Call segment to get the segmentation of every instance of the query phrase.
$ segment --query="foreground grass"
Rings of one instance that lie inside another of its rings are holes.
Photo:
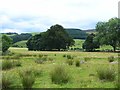
[[[76,52],[71,51],[67,52],[59,52],[55,51],[51,52],[47,51],[28,51],[27,48],[10,48],[9,50],[14,53],[17,54],[21,54],[20,59],[17,60],[20,60],[21,62],[21,66],[19,67],[15,67],[11,69],[2,71],[3,72],[8,72],[16,77],[16,79],[13,84],[12,87],[16,87],[23,88],[20,78],[19,73],[18,71],[28,69],[26,68],[30,68],[37,71],[38,73],[41,72],[41,73],[37,75],[34,83],[33,88],[115,88],[115,81],[105,81],[99,80],[98,76],[97,75],[97,71],[98,66],[101,67],[104,65],[105,66],[110,66],[114,68],[115,68],[116,72],[116,76],[117,74],[118,68],[118,64],[114,64],[110,63],[107,59],[109,56],[113,56],[115,57],[115,61],[117,61],[118,54],[117,53],[97,52]],[[68,82],[69,83],[63,84],[54,84],[51,79],[50,74],[52,70],[53,70],[56,65],[60,65],[60,64],[64,65],[67,69],[68,73],[69,74],[71,78]],[[47,57],[47,61],[46,61],[42,64],[35,63],[35,60],[38,59],[39,55],[43,55]],[[73,65],[69,65],[66,63],[67,57],[63,57],[66,55],[70,55],[74,57],[73,60],[74,61]],[[78,67],[76,67],[75,62],[77,60],[84,60],[85,57],[88,57],[89,61],[88,59],[85,63],[80,64],[80,66]],[[17,58],[15,59],[16,61],[17,59]],[[52,58],[52,60],[49,59]]]

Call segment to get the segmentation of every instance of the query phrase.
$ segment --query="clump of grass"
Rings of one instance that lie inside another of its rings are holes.
[[[35,76],[40,76],[42,73],[43,72],[41,68],[33,68],[33,72]]]
[[[5,73],[2,73],[2,89],[6,89],[11,88],[13,83],[13,79],[14,77],[8,73],[7,72],[3,72]]]
[[[102,80],[110,81],[114,81],[116,76],[115,69],[111,67],[107,66],[101,66],[103,67],[99,67],[97,70],[97,74],[99,79]]]
[[[43,56],[47,57],[49,55],[45,54]]]
[[[22,54],[16,54],[12,57],[10,58],[12,59],[20,59],[22,56]]]
[[[119,88],[120,88],[120,85],[119,80],[115,80],[115,82],[114,83],[116,88]],[[118,89],[118,90],[119,90],[120,89]]]
[[[66,54],[64,54],[63,57],[66,57]]]
[[[54,59],[49,57],[48,60],[50,61],[54,61],[52,60]]]
[[[69,55],[67,55],[67,59],[73,59],[73,56]]]
[[[39,54],[38,57],[41,58],[44,56],[41,54]]]
[[[26,68],[28,69],[25,69],[19,72],[19,73],[23,87],[26,88],[32,88],[32,87],[35,82],[35,76],[34,71],[30,68]]]
[[[35,61],[35,63],[39,64],[43,64],[45,62],[41,59],[37,58]]]
[[[10,60],[3,60],[2,63],[2,70],[4,70],[11,69],[13,66],[13,62]]]
[[[56,66],[55,66],[53,70],[52,70],[50,74],[52,82],[56,84],[58,84],[67,83],[70,79],[69,73],[67,71],[63,65],[58,65]]]
[[[13,63],[14,66],[19,66],[17,67],[21,66],[21,62],[18,60],[14,60]]]
[[[13,54],[12,56],[8,55],[10,56],[5,56],[2,58],[8,60],[15,59],[19,59],[23,56],[20,54]]]
[[[109,62],[113,62],[115,60],[114,56],[109,56],[108,59]]]
[[[86,62],[91,60],[91,58],[89,57],[84,57],[84,59]]]
[[[3,56],[2,59],[4,59],[9,60],[10,58],[10,56]]]
[[[42,64],[46,61],[47,61],[47,57],[45,56],[41,57],[43,58],[36,58],[35,63]]]
[[[68,65],[73,65],[74,61],[71,59],[67,59],[67,61],[66,61]]]
[[[43,57],[42,58],[43,61],[47,61],[47,56],[45,56]]]
[[[76,67],[79,67],[80,66],[80,62],[81,61],[77,60],[75,62]]]

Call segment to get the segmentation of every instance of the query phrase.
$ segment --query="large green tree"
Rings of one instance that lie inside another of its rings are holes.
[[[97,48],[99,48],[100,44],[99,43],[95,38],[95,34],[91,33],[93,34],[88,35],[88,36],[82,46],[83,49],[85,49],[85,51],[93,51]]]
[[[6,52],[8,50],[12,43],[12,39],[5,35],[2,35],[2,52]]]
[[[112,46],[114,51],[116,50],[116,47],[120,45],[120,37],[119,39],[120,35],[120,19],[118,18],[112,18],[107,22],[99,22],[96,24],[97,38],[101,45],[105,45],[103,44],[107,45],[111,45]]]
[[[66,49],[70,47],[68,46],[74,45],[74,40],[72,39],[61,25],[56,24],[56,25],[51,26],[50,29],[49,28],[46,32],[42,33],[41,33],[30,38],[27,43],[27,46],[29,50],[55,50]]]

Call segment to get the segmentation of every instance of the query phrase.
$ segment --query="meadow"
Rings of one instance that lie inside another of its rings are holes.
[[[26,83],[30,84],[29,82],[35,81],[34,82],[32,88],[115,88],[117,87],[118,71],[118,53],[108,52],[90,52],[70,51],[28,51],[27,48],[15,48],[11,47],[10,49],[9,47],[10,54],[6,56],[2,56],[2,58],[3,64],[5,60],[10,61],[11,61],[13,66],[3,68],[2,73],[4,74],[2,75],[8,78],[3,81],[9,81],[9,83],[4,82],[4,87],[6,84],[13,88],[23,88],[23,82]],[[62,82],[54,82],[54,77],[56,81],[56,79],[59,79],[60,75],[58,74],[55,74],[54,71],[56,69],[57,71],[57,73],[63,73],[64,77],[63,75],[64,78],[69,77],[64,81],[68,81],[67,82],[60,83]],[[20,72],[24,72],[25,71],[29,71],[29,72],[33,71],[35,74],[34,79],[33,77],[28,79],[29,75],[26,77],[25,78],[25,74],[21,75]],[[98,71],[100,74],[100,71],[98,70],[103,70],[102,74],[103,73],[107,72],[108,77],[107,79],[105,78],[101,79],[99,76]],[[111,56],[113,61],[109,61],[112,59],[109,59]],[[23,76],[26,81],[26,82],[22,79]],[[58,71],[56,68],[59,67],[58,68]],[[113,74],[113,76],[110,75]]]

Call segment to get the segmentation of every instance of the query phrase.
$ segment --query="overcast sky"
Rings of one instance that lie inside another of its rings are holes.
[[[62,25],[65,28],[78,28],[84,30],[89,29],[93,29],[98,21],[106,21],[111,18],[114,17],[118,17],[118,1],[120,0],[0,0],[0,32],[19,32],[17,33],[26,32],[40,32],[45,31],[53,25],[58,24]]]

